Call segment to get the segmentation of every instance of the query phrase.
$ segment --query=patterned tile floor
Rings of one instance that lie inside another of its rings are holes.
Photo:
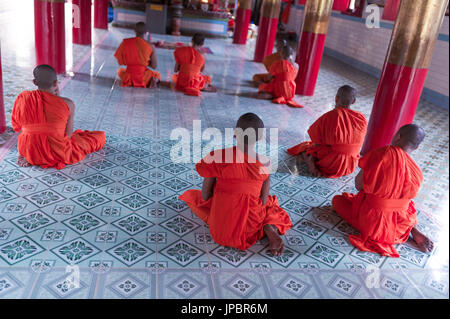
[[[64,86],[62,94],[73,99],[77,107],[75,127],[106,130],[108,144],[102,151],[88,156],[83,162],[60,170],[16,167],[15,135],[10,132],[1,136],[4,142],[0,152],[0,298],[449,298],[448,261],[448,112],[428,103],[420,103],[415,120],[427,130],[426,140],[413,156],[423,170],[425,179],[416,203],[419,210],[420,228],[436,242],[436,250],[430,255],[421,253],[408,243],[397,247],[401,258],[388,258],[358,251],[349,243],[347,235],[355,231],[330,209],[331,197],[344,191],[354,191],[353,175],[335,180],[309,177],[302,166],[297,169],[285,152],[288,146],[306,139],[306,129],[318,115],[330,109],[337,88],[346,82],[358,89],[357,109],[369,116],[377,80],[328,57],[324,57],[314,97],[297,97],[306,109],[293,109],[253,99],[255,90],[249,84],[252,74],[262,70],[262,65],[251,62],[254,40],[246,47],[232,45],[230,40],[206,40],[214,54],[209,55],[206,69],[219,89],[219,93],[205,94],[200,98],[186,96],[164,87],[154,90],[120,87],[115,77],[117,65],[112,55],[121,38],[132,35],[128,30],[112,28],[109,32],[95,30],[94,49],[73,45],[72,75],[62,79]],[[200,187],[201,181],[192,164],[172,163],[169,152],[174,142],[169,139],[171,131],[178,127],[191,129],[193,120],[200,119],[203,127],[232,128],[239,115],[249,111],[259,113],[267,127],[279,128],[278,170],[272,177],[272,193],[278,195],[282,207],[290,214],[294,227],[285,235],[286,250],[282,257],[273,257],[268,253],[265,239],[244,252],[220,246],[212,242],[207,227],[176,197],[187,189]],[[32,88],[29,82],[34,61],[23,59],[12,45],[2,47],[6,111],[10,110],[19,91]],[[173,66],[172,50],[158,50],[159,70],[165,80],[169,80]],[[71,280],[68,266],[77,266],[80,276],[78,289]],[[154,34],[155,40],[188,41],[185,37],[176,38]],[[0,25],[6,21],[0,16]]]

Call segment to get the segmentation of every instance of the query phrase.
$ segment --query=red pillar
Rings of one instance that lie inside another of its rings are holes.
[[[313,95],[320,67],[321,60],[325,44],[326,35],[333,4],[333,0],[307,0],[305,6],[303,16],[303,22],[302,31],[298,47],[296,62],[300,65],[296,79],[296,94],[311,96]]]
[[[272,54],[274,43],[276,36],[279,16],[280,12],[281,4],[281,0],[263,0],[261,7],[261,17],[259,22],[258,31],[258,35],[255,50],[254,57],[254,61],[258,62],[262,62],[264,58],[268,55]]]
[[[412,123],[431,61],[432,55],[448,2],[448,0],[430,0],[424,1],[402,0],[399,8],[391,37],[390,43],[375,97],[372,111],[369,121],[366,138],[361,153],[364,154],[373,149],[390,144],[394,135],[401,126]]]
[[[236,14],[236,18],[233,39],[233,43],[238,44],[246,44],[249,26],[251,18],[251,8],[252,0],[239,0],[238,4],[238,8]]]
[[[387,0],[383,9],[382,15],[382,19],[384,20],[395,21],[400,4],[400,0]]]
[[[104,29],[108,29],[108,0],[94,0],[94,26],[95,28]]]
[[[48,64],[54,68],[58,74],[65,73],[65,37],[64,14],[64,0],[34,0],[35,32],[35,38],[36,60],[37,65],[44,64]]]
[[[1,44],[0,47],[0,134],[4,133],[6,130],[6,123],[4,105],[3,93],[2,78],[2,72],[1,53]]]
[[[72,30],[73,38],[73,43],[87,45],[91,45],[91,0],[72,0],[73,12],[73,26]]]

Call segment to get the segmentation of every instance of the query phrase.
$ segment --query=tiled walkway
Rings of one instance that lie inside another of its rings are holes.
[[[207,39],[206,44],[215,53],[207,56],[206,72],[220,91],[200,98],[186,96],[164,87],[154,90],[120,87],[115,78],[117,66],[112,54],[122,38],[130,36],[131,31],[112,28],[109,33],[96,31],[96,45],[90,56],[86,47],[74,46],[74,65],[81,66],[65,84],[62,94],[72,99],[77,107],[75,128],[107,131],[107,145],[102,151],[90,155],[81,163],[61,169],[19,168],[15,164],[17,153],[14,142],[5,142],[0,152],[3,159],[0,163],[0,298],[448,298],[448,158],[448,112],[427,103],[421,103],[415,120],[428,132],[425,142],[413,156],[423,171],[425,179],[417,200],[420,228],[436,242],[436,250],[430,255],[421,253],[408,243],[397,246],[401,258],[388,258],[358,251],[349,243],[347,234],[355,232],[330,209],[331,197],[344,191],[354,191],[354,175],[335,180],[304,176],[304,168],[295,169],[292,159],[285,155],[286,148],[307,138],[306,129],[318,115],[330,109],[338,87],[346,83],[357,87],[359,100],[354,107],[369,116],[377,80],[327,57],[323,61],[314,98],[297,97],[306,109],[293,109],[252,98],[255,90],[249,84],[252,74],[262,70],[262,65],[251,62],[254,42],[245,47],[232,45],[230,41]],[[282,207],[290,214],[294,227],[285,235],[286,250],[282,257],[272,257],[267,250],[267,241],[263,240],[245,252],[219,246],[212,241],[207,228],[177,197],[188,188],[200,188],[201,181],[192,164],[174,164],[170,159],[170,132],[177,127],[192,128],[193,120],[200,119],[203,127],[232,128],[240,115],[249,111],[259,113],[267,127],[279,127],[278,172],[272,175],[272,193],[278,196]],[[16,53],[2,47],[6,109],[10,109],[19,89],[32,89],[30,81],[34,61],[17,68],[18,59],[11,59]],[[173,51],[158,49],[159,70],[164,80],[169,80],[173,67]],[[67,265],[77,265],[80,273],[79,289],[68,280]],[[186,41],[190,39],[152,35],[153,40]]]

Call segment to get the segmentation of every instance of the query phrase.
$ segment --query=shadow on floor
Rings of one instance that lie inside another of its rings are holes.
[[[98,85],[110,87],[113,85],[116,79],[114,78],[99,76],[91,76],[90,74],[77,72],[72,79],[73,80],[83,82],[87,82]]]

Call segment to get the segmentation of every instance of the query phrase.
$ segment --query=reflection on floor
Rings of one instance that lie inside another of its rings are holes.
[[[250,62],[255,42],[245,47],[232,45],[230,40],[205,40],[214,53],[207,56],[206,74],[211,75],[220,92],[191,98],[164,87],[153,90],[119,87],[116,78],[117,65],[112,55],[120,40],[131,35],[130,31],[112,28],[110,32],[96,31],[96,44],[91,53],[84,47],[73,45],[73,77],[61,79],[64,86],[62,93],[73,100],[77,108],[75,128],[106,130],[107,146],[78,164],[61,169],[19,168],[15,162],[17,155],[13,133],[4,134],[0,166],[0,298],[448,298],[448,112],[428,103],[421,103],[415,120],[427,131],[426,141],[413,156],[423,171],[425,179],[416,203],[420,228],[436,242],[436,249],[431,255],[423,254],[408,243],[396,246],[401,258],[389,258],[356,250],[348,241],[348,234],[355,231],[330,209],[331,197],[344,191],[354,191],[353,180],[356,173],[340,179],[312,178],[285,153],[286,148],[307,138],[306,129],[319,114],[331,109],[337,87],[347,83],[358,89],[358,100],[355,107],[369,117],[377,80],[328,57],[324,57],[314,97],[296,97],[306,109],[295,109],[253,99],[256,89],[249,85],[252,74],[262,71],[262,65]],[[279,169],[272,177],[272,193],[278,196],[282,207],[290,214],[294,227],[285,235],[286,251],[281,257],[270,256],[265,239],[244,252],[220,246],[213,242],[204,224],[176,197],[188,188],[200,188],[201,181],[192,164],[174,163],[170,160],[171,131],[178,127],[192,129],[193,120],[200,119],[202,127],[232,128],[240,115],[249,111],[259,113],[267,127],[279,128],[278,152],[274,155]],[[30,81],[33,62],[16,69],[14,55],[3,47],[3,63],[6,109],[10,110],[19,91],[32,88]],[[159,69],[164,80],[169,81],[173,67],[173,53],[169,50],[158,50]],[[75,287],[66,273],[68,265],[78,265],[80,274],[79,287]],[[154,34],[152,40],[189,41],[185,36],[177,38]]]

